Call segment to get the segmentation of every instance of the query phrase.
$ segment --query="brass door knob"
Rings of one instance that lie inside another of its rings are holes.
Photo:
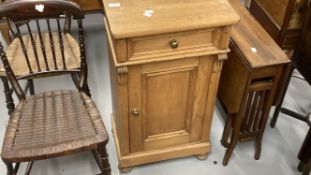
[[[132,111],[132,115],[137,117],[138,115],[139,117],[140,113],[138,109],[137,108],[133,108]]]
[[[172,39],[169,43],[170,43],[171,48],[174,49],[178,48],[178,41],[176,39]]]

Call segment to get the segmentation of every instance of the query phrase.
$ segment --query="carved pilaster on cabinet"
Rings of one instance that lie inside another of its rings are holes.
[[[218,61],[224,61],[228,59],[228,57],[227,53],[222,53],[224,54],[218,54]]]
[[[117,74],[118,78],[118,84],[122,85],[127,84],[128,67],[126,66],[122,66],[124,67],[118,67],[117,70],[118,76]]]
[[[118,74],[121,74],[128,73],[128,68],[125,66],[121,67],[118,67],[117,70]]]
[[[227,54],[218,54],[217,60],[218,58],[218,60],[214,62],[213,68],[213,72],[216,73],[217,73],[221,72],[223,63],[223,61],[227,60],[228,58]]]

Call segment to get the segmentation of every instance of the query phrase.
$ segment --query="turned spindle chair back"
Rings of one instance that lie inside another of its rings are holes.
[[[29,162],[26,172],[28,175],[32,168],[34,161],[72,154],[84,151],[92,151],[102,173],[106,175],[110,175],[110,169],[107,153],[105,147],[108,141],[108,136],[100,114],[93,100],[89,97],[89,93],[87,85],[87,67],[85,53],[82,21],[84,14],[78,5],[70,1],[60,0],[18,0],[14,1],[7,1],[0,5],[0,17],[8,20],[11,32],[15,38],[5,52],[0,41],[0,55],[5,71],[6,75],[19,99],[19,103],[10,116],[5,135],[1,153],[1,157],[7,167],[7,175],[16,175],[20,164],[24,162]],[[66,73],[73,74],[79,74],[77,83],[78,91],[72,90],[60,90],[44,92],[27,97],[21,87],[18,80],[23,79],[31,79],[62,74]],[[71,18],[78,23],[79,44],[76,43],[72,36],[68,33],[71,25]],[[60,20],[65,15],[65,29],[62,30]],[[46,24],[48,30],[44,33],[42,24]],[[56,25],[55,31],[52,30],[52,19]],[[23,34],[22,27],[26,28]]]
[[[42,77],[66,74],[78,74],[79,80],[74,82],[79,90],[82,90],[89,94],[87,86],[87,65],[86,61],[84,39],[82,19],[84,18],[84,13],[77,4],[70,1],[58,0],[21,0],[12,0],[4,2],[0,6],[0,17],[7,20],[13,40],[6,51],[6,58],[4,64],[9,81],[14,81],[13,85],[19,99],[26,98],[16,80],[25,79],[33,79]],[[79,45],[70,33],[71,23],[71,18],[78,23]]]

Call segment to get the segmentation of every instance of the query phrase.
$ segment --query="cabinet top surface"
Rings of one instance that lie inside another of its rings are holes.
[[[144,36],[183,31],[230,25],[237,23],[239,19],[238,15],[234,12],[227,0],[102,0],[103,2],[106,15],[112,35],[116,38],[123,38]]]
[[[263,67],[265,66],[281,64],[285,63],[289,63],[290,61],[288,57],[285,53],[270,36],[256,20],[244,6],[239,3],[239,0],[229,0],[233,8],[237,13],[241,19],[239,23],[233,26],[232,33],[232,39],[236,47],[240,50],[244,57],[246,62],[253,68]]]

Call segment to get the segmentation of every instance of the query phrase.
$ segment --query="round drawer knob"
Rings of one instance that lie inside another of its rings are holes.
[[[172,39],[169,43],[170,43],[171,48],[174,49],[178,48],[178,41],[176,39]]]
[[[133,108],[132,111],[132,115],[137,117],[138,115],[139,117],[140,113],[138,109],[137,108]]]

